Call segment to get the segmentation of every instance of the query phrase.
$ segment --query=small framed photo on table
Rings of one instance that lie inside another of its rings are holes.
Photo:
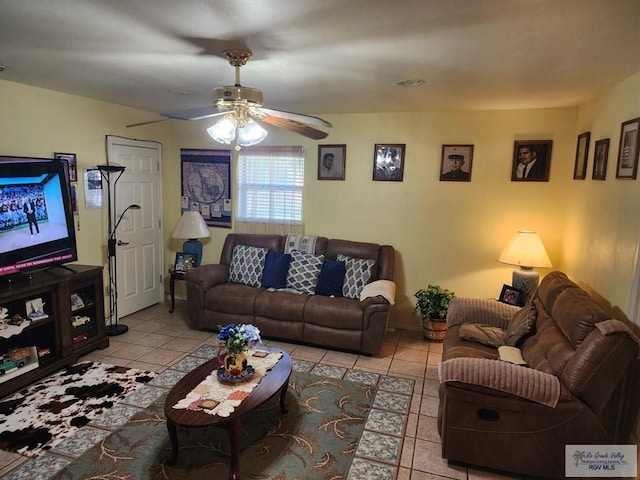
[[[505,284],[502,288],[500,295],[498,299],[500,302],[516,306],[522,306],[523,302],[524,292],[519,289]]]
[[[196,262],[196,255],[191,253],[182,252],[178,252],[175,257],[174,270],[175,273],[185,273],[194,267]]]

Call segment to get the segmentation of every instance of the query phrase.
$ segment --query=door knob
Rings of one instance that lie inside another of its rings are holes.
[[[117,243],[118,246],[124,245],[128,245],[130,243],[128,242],[124,242],[120,240],[118,240]]]

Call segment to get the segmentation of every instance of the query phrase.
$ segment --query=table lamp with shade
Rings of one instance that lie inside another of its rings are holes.
[[[183,252],[195,255],[195,266],[199,266],[202,259],[202,251],[203,247],[199,239],[210,237],[210,232],[200,212],[196,211],[186,211],[181,216],[179,221],[173,230],[171,236],[178,239],[187,239],[183,245]]]
[[[522,302],[526,303],[537,288],[539,280],[539,274],[533,268],[550,268],[552,265],[541,239],[537,232],[529,230],[521,230],[517,235],[512,238],[503,250],[498,260],[502,263],[519,266],[521,268],[513,270],[512,279],[512,286],[524,292]]]

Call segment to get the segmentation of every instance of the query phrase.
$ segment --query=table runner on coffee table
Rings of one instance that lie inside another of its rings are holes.
[[[254,369],[254,375],[247,381],[235,384],[222,383],[218,378],[216,369],[209,375],[183,399],[174,405],[174,409],[186,409],[196,411],[201,411],[205,413],[222,417],[227,417],[232,413],[260,382],[270,369],[274,367],[282,356],[282,352],[270,352],[263,358],[250,356],[248,361]],[[206,408],[207,399],[218,403],[212,408]]]

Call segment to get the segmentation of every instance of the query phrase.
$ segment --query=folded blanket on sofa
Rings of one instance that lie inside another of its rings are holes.
[[[286,240],[286,245],[285,243],[284,253],[290,253],[295,250],[305,253],[311,254],[315,254],[315,247],[318,236],[316,235],[288,234]]]
[[[396,286],[394,282],[389,280],[377,280],[365,285],[362,290],[359,297],[361,301],[369,297],[382,296],[393,306],[395,302],[395,298]]]

